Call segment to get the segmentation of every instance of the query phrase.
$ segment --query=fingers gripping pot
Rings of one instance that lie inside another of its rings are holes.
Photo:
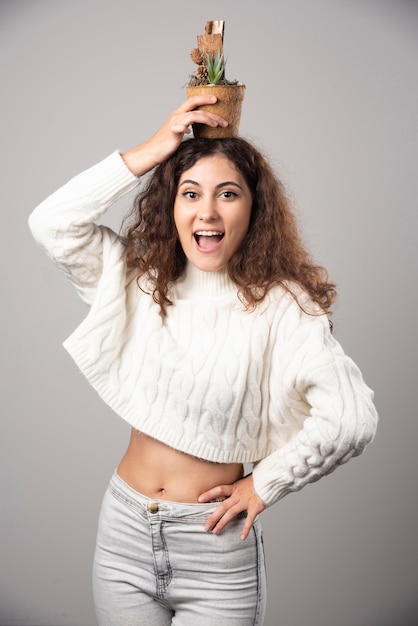
[[[245,85],[241,84],[227,85],[221,85],[209,85],[187,86],[187,97],[206,95],[215,95],[217,98],[217,103],[209,105],[201,105],[200,109],[206,110],[217,114],[224,118],[228,123],[228,127],[211,127],[204,124],[193,124],[193,132],[195,137],[200,138],[215,138],[234,137],[238,135],[242,109],[242,105],[245,93]]]

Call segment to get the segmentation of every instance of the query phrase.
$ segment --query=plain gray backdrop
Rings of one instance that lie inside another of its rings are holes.
[[[94,626],[90,576],[98,510],[109,478],[127,443],[129,427],[108,409],[87,384],[60,344],[88,312],[66,281],[34,243],[26,226],[29,213],[41,200],[75,174],[117,149],[124,150],[147,138],[185,97],[185,84],[194,67],[188,56],[208,19],[224,19],[228,77],[242,80],[247,86],[240,132],[264,151],[291,192],[304,233],[318,262],[326,266],[341,292],[334,317],[335,335],[361,368],[368,384],[374,389],[380,421],[377,437],[366,453],[321,481],[285,498],[263,514],[269,583],[268,626],[410,626],[418,620],[417,497],[417,323],[418,3],[399,0],[214,0],[210,2],[157,0],[4,0],[0,1],[1,156],[1,374],[0,625]],[[109,215],[108,223],[118,228],[129,199]]]

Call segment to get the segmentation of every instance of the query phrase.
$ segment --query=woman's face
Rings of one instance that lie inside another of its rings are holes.
[[[174,207],[174,219],[181,245],[188,260],[198,268],[204,271],[216,271],[225,267],[244,239],[249,226],[252,204],[251,192],[243,176],[227,158],[220,154],[200,159],[189,169],[182,173],[179,182]]]

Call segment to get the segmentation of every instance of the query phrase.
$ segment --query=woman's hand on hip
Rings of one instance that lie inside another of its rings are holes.
[[[173,111],[167,120],[157,132],[149,140],[122,154],[123,159],[130,170],[137,176],[141,176],[166,159],[178,148],[185,134],[191,133],[190,126],[194,123],[200,123],[214,127],[227,125],[226,120],[218,115],[209,111],[199,110],[197,106],[215,104],[217,100],[216,96],[194,96],[184,101],[178,108]]]
[[[209,502],[224,496],[226,499],[218,505],[206,524],[206,530],[218,535],[225,526],[241,512],[246,511],[247,513],[246,521],[241,534],[241,539],[245,540],[248,536],[257,515],[264,511],[266,506],[262,500],[256,493],[254,489],[253,478],[251,474],[230,485],[220,485],[202,494],[198,498],[199,502]]]

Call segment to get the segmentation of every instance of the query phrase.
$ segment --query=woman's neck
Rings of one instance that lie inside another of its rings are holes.
[[[181,298],[200,297],[211,299],[216,299],[230,295],[237,295],[238,288],[229,277],[226,268],[212,272],[203,271],[192,264],[188,262],[184,271],[180,278],[175,282],[174,289],[177,297]]]

